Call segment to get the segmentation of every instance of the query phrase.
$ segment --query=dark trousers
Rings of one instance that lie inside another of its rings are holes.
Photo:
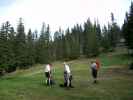
[[[92,75],[95,80],[97,77],[97,70],[96,69],[92,69]]]
[[[51,84],[50,73],[51,72],[45,72],[45,75],[47,79],[46,81],[48,82],[45,84],[50,85]]]
[[[67,87],[72,87],[72,75],[68,75],[68,73],[64,72],[64,86]],[[69,80],[69,84],[68,82]]]

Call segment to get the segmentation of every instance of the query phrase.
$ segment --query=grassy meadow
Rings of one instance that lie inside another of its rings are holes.
[[[73,81],[72,81],[75,88],[70,89],[64,88],[59,87],[59,84],[63,83],[63,62],[53,62],[53,68],[54,66],[53,72],[55,81],[55,85],[51,87],[47,87],[45,84],[44,69],[44,65],[36,65],[33,67],[29,69],[25,70],[18,70],[15,72],[6,75],[0,78],[0,100],[133,100],[133,71],[129,70],[128,69],[127,64],[129,63],[129,59],[127,55],[125,54],[120,54],[110,53],[108,54],[103,54],[99,56],[99,60],[100,59],[102,64],[101,68],[99,72],[99,79],[98,77],[99,83],[97,84],[93,84],[89,65],[91,59],[79,59],[71,61],[68,62],[71,68],[73,76]]]

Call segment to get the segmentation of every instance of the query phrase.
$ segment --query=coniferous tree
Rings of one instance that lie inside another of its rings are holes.
[[[40,36],[38,41],[37,44],[37,62],[40,63],[48,63],[50,60],[49,54],[49,50],[50,36],[50,31],[49,24],[47,28],[45,25],[45,23],[43,23]]]
[[[39,40],[38,35],[38,31],[36,29],[33,33],[32,38],[33,36],[33,43],[34,53],[34,57],[35,63],[39,63],[38,60],[38,52],[39,48],[38,50],[39,45],[38,47],[39,41],[38,43]]]
[[[103,48],[104,53],[105,52],[108,52],[110,47],[109,35],[107,27],[106,28],[105,24],[102,30],[102,35],[103,33],[102,39],[102,43],[101,44]]]
[[[45,46],[46,44],[45,49],[45,54],[48,60],[46,61],[49,62],[50,62],[51,56],[51,42],[50,44],[51,40],[50,32],[50,28],[49,23],[46,28],[45,37]]]
[[[98,50],[99,52],[98,48],[99,50],[98,45],[97,37],[96,32],[97,34],[96,29],[96,24],[93,25],[90,20],[89,18],[86,23],[84,25],[84,54],[88,57],[95,56],[99,54]]]
[[[69,59],[71,55],[71,40],[70,36],[71,34],[69,28],[68,28],[65,33],[66,33],[64,39],[65,50],[64,51],[64,57],[69,60]]]
[[[43,23],[40,36],[38,41],[37,44],[37,62],[39,63],[43,63],[41,64],[45,63],[45,58],[46,60],[45,55],[45,51],[44,53],[45,45],[45,30],[46,26],[45,28],[45,23]]]
[[[129,14],[127,13],[126,12],[126,17],[124,21],[123,29],[123,33],[126,40],[126,44],[129,50],[130,48],[133,52],[133,27],[132,29],[133,23],[133,3],[132,1],[130,8]]]
[[[35,64],[35,54],[34,41],[33,35],[31,29],[29,29],[27,37],[27,58],[28,62],[27,60],[28,64],[28,65],[32,65]]]
[[[16,55],[16,60],[17,66],[21,67],[19,68],[24,68],[24,66],[27,66],[27,56],[26,41],[26,37],[25,32],[24,25],[22,21],[22,18],[20,18],[19,21],[17,28],[16,41],[16,48],[15,53],[16,53],[15,57]]]
[[[8,46],[8,42],[7,41],[8,37],[7,36],[9,31],[7,30],[10,28],[6,28],[10,26],[6,26],[5,23],[3,23],[1,28],[0,35],[0,67],[4,70],[6,70],[8,67],[8,62],[9,64],[8,59],[8,51],[9,53],[8,48],[9,50]]]
[[[54,49],[55,55],[55,59],[58,60],[63,58],[62,55],[63,55],[62,46],[62,31],[60,27],[58,32],[57,30],[54,34]]]
[[[71,58],[74,59],[80,56],[80,27],[77,23],[76,27],[75,25],[74,28],[71,29],[71,33],[72,31],[71,36],[71,52],[72,50],[71,54]]]
[[[111,13],[111,22],[112,22],[109,28],[109,36],[110,40],[109,38],[110,42],[110,45],[112,49],[113,50],[116,46],[116,45],[120,39],[120,29],[116,22],[115,21],[114,15],[115,14]]]
[[[14,34],[15,34],[13,27],[11,27],[11,25],[9,21],[8,21],[2,25],[0,33],[0,65],[1,69],[3,66],[3,68],[6,72],[10,72],[15,70],[16,69],[15,62],[14,46],[14,36],[15,38]]]
[[[95,21],[96,29],[96,35],[98,48],[101,47],[102,43],[101,45],[102,39],[102,34],[100,25],[97,20],[97,24]]]
[[[83,51],[84,55],[88,55],[90,53],[89,50],[89,44],[88,46],[89,40],[89,35],[91,32],[92,28],[92,24],[89,18],[85,24],[84,22],[84,28],[83,37],[84,35],[83,40],[84,40],[83,43]]]
[[[9,60],[8,59],[9,63],[8,70],[6,71],[10,72],[15,71],[17,66],[16,65],[16,60],[15,62],[16,59],[14,49],[15,51],[15,34],[16,34],[13,27],[10,27],[9,33],[8,36],[8,49],[9,53],[8,54],[9,58],[8,56]]]

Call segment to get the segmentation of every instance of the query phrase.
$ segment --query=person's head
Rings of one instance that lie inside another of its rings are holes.
[[[51,67],[49,68],[52,68],[52,64],[51,63],[47,64]]]
[[[63,65],[66,65],[66,62],[63,62]]]
[[[51,65],[53,64],[49,63],[50,66],[53,66]]]

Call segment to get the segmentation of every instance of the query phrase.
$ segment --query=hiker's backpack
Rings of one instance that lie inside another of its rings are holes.
[[[97,59],[96,61],[96,66],[97,64],[96,68],[99,69],[100,67],[100,63]]]

